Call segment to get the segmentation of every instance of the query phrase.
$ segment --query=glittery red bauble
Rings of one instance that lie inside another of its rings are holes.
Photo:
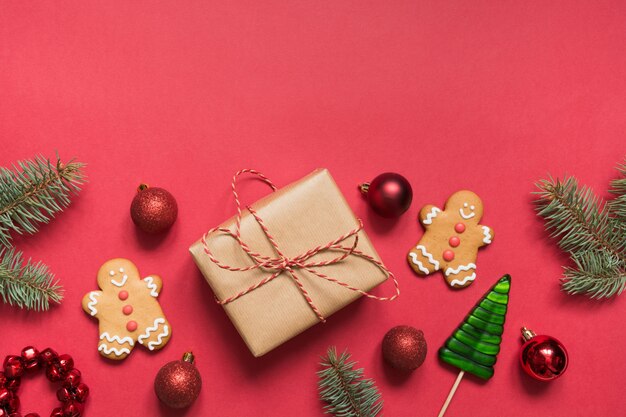
[[[393,328],[387,332],[383,339],[382,346],[383,357],[388,364],[397,369],[404,371],[411,371],[416,369],[421,366],[425,359],[427,351],[427,345],[422,331],[409,326],[401,325]]]
[[[547,382],[555,379],[559,377],[566,371],[568,364],[568,355],[565,346],[559,341],[551,336],[543,335],[536,335],[530,329],[522,328],[522,334],[525,342],[520,351],[519,357],[522,368],[529,375],[537,380]]]
[[[362,192],[366,194],[368,202],[374,211],[380,215],[387,218],[398,217],[409,209],[412,199],[412,188],[409,182],[403,176],[396,173],[391,173],[387,172],[378,176],[368,184],[364,184],[360,186]]]
[[[143,231],[149,233],[158,233],[166,230],[170,228],[177,218],[178,210],[177,204],[175,198],[165,189],[156,187],[152,187],[142,184],[139,188],[137,194],[132,201],[130,211],[133,222]]]
[[[200,375],[196,367],[193,363],[193,355],[190,353],[186,353],[181,361],[173,361],[166,364],[159,370],[154,383],[155,392],[161,402],[172,408],[182,408],[190,406],[196,399],[200,392],[202,384]]]

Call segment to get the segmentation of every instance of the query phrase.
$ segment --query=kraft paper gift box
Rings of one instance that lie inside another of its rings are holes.
[[[305,253],[314,247],[322,246],[359,227],[359,223],[327,169],[318,169],[305,177],[266,196],[251,206],[260,218],[286,258],[292,258]],[[287,270],[282,272],[277,278],[222,306],[254,356],[261,356],[321,321]],[[217,300],[225,300],[257,284],[276,271],[263,268],[241,271],[222,269],[211,260],[205,251],[206,244],[212,254],[220,263],[230,266],[242,267],[254,265],[254,261],[244,252],[235,238],[216,231],[205,236],[205,243],[201,239],[190,247],[191,254],[214,293]],[[293,271],[310,297],[311,302],[325,319],[362,295],[296,266]],[[367,292],[385,281],[388,275],[372,261],[352,253],[341,261],[334,264],[311,268],[320,273]],[[249,211],[242,207],[241,238],[251,250],[274,259],[278,255],[259,223]],[[381,261],[363,229],[358,232],[358,250],[376,260]],[[335,250],[327,250],[316,254],[306,262],[315,262],[333,259],[345,253]],[[236,221],[234,217],[219,226],[234,232]],[[340,243],[343,247],[353,247],[354,236]]]

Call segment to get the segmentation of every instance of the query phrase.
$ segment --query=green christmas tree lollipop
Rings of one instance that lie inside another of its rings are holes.
[[[493,367],[496,362],[500,347],[507,308],[508,303],[511,279],[509,275],[505,275],[485,294],[439,350],[439,356],[441,360],[456,367],[461,370],[438,417],[443,416],[464,374],[468,372],[484,379],[490,379],[494,373]]]

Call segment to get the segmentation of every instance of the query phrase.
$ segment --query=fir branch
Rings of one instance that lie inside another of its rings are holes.
[[[39,262],[33,264],[30,259],[24,263],[22,253],[11,248],[3,250],[0,254],[0,295],[5,303],[23,308],[32,309],[39,311],[49,309],[50,303],[60,303],[63,297],[63,290],[46,265]]]
[[[19,161],[12,169],[0,168],[0,245],[10,248],[10,232],[34,234],[38,231],[38,224],[47,223],[57,214],[70,204],[70,196],[77,193],[84,182],[83,163],[71,161],[67,164],[62,164],[58,156],[55,165],[41,155],[31,160]]]
[[[585,294],[595,298],[607,298],[621,293],[626,285],[626,226],[623,219],[619,215],[620,210],[625,211],[626,199],[618,203],[617,198],[608,204],[603,204],[588,187],[579,187],[575,177],[566,177],[563,181],[550,177],[537,183],[539,198],[536,202],[538,214],[546,220],[546,229],[550,230],[552,237],[559,239],[558,245],[569,254],[575,267],[566,267],[562,279],[563,289],[572,294]],[[626,184],[613,182],[614,190],[626,189]],[[619,170],[626,173],[626,166],[621,166]]]
[[[611,189],[608,191],[617,196],[607,203],[610,211],[615,217],[617,219],[623,223],[626,223],[626,158],[624,162],[616,168],[620,172],[621,178],[614,179],[611,183]]]
[[[318,386],[321,400],[327,403],[325,409],[327,414],[332,414],[338,417],[374,417],[382,410],[383,402],[379,392],[372,379],[363,379],[363,369],[353,369],[357,362],[349,361],[351,355],[346,351],[338,356],[335,347],[330,347],[321,364],[325,368],[317,373],[320,380]]]

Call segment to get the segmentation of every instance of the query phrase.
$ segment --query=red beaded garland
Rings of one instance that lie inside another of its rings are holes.
[[[17,391],[20,386],[21,377],[26,370],[34,370],[40,367],[45,368],[47,378],[51,381],[62,381],[62,386],[57,392],[57,398],[62,402],[61,407],[54,408],[50,417],[81,417],[84,408],[83,404],[89,395],[89,388],[81,380],[81,373],[74,366],[73,358],[68,354],[59,355],[53,350],[48,348],[40,352],[32,346],[28,346],[21,350],[20,356],[10,355],[5,358],[0,376],[0,417],[20,417],[20,402]],[[29,413],[23,417],[41,417],[36,413]]]

